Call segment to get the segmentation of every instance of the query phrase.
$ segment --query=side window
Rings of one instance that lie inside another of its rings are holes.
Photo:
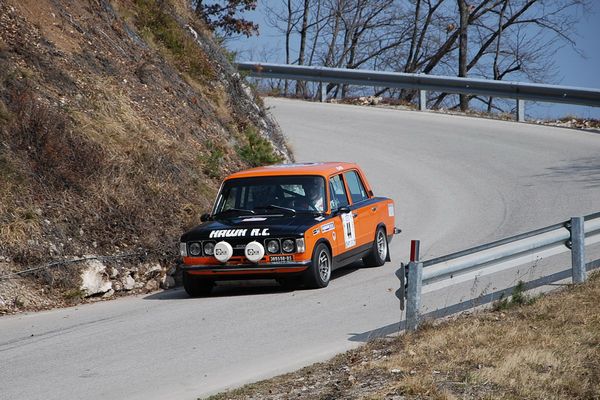
[[[349,204],[344,185],[340,175],[336,175],[330,179],[330,186],[331,198],[330,202],[331,210],[334,211],[344,206],[348,206]]]
[[[368,197],[365,189],[356,171],[349,171],[344,174],[344,179],[345,177],[350,192],[353,204],[367,199]]]

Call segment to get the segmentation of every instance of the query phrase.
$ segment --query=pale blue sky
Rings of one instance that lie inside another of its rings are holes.
[[[584,53],[584,58],[567,44],[558,50],[554,57],[554,61],[558,73],[555,81],[549,83],[600,89],[600,0],[593,0],[591,13],[581,17],[580,22],[576,28],[577,33],[576,40],[578,49]],[[241,52],[238,58],[242,60],[250,60],[251,49],[258,54],[262,48],[279,48],[280,52],[274,51],[270,62],[283,62],[283,39],[280,33],[272,28],[264,21],[263,12],[266,1],[258,0],[257,10],[247,14],[247,17],[260,25],[260,36],[250,38],[240,37],[228,41],[228,47]],[[587,107],[545,103],[538,103],[537,105],[529,104],[526,108],[527,115],[536,118],[555,118],[569,114],[581,117],[600,119],[600,108]]]

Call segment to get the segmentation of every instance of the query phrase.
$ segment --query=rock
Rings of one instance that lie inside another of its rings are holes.
[[[22,295],[18,295],[15,299],[14,301],[14,305],[19,308],[24,308],[28,307],[31,303],[27,298]]]
[[[172,276],[168,275],[166,275],[162,277],[160,287],[163,289],[168,289],[172,288],[176,286],[175,281],[175,280]]]
[[[110,278],[113,279],[117,278],[119,272],[116,268],[112,267],[111,266],[110,273]]]
[[[82,283],[80,289],[85,295],[87,297],[99,294],[103,294],[112,289],[112,283],[108,278],[106,271],[106,266],[97,260],[87,260],[86,266],[81,275],[81,279]]]
[[[120,282],[118,281],[113,283],[113,289],[117,292],[122,291],[123,289],[123,284]]]
[[[49,247],[49,251],[51,255],[58,254],[59,251],[55,244],[51,243]]]
[[[150,291],[155,291],[159,289],[159,285],[157,281],[155,280],[149,280],[144,287],[145,290]]]
[[[145,280],[146,279],[152,279],[158,276],[162,271],[162,267],[158,264],[154,264],[148,269],[144,275]]]
[[[403,372],[399,369],[392,369],[390,372],[393,374],[399,374]]]
[[[111,288],[107,292],[102,295],[103,298],[108,298],[113,296],[115,292],[116,291]]]
[[[121,280],[123,290],[129,291],[135,288],[136,282],[134,278],[130,275],[128,275]]]

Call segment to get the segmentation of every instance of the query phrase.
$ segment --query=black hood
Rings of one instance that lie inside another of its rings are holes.
[[[297,214],[292,216],[268,215],[248,215],[231,218],[225,218],[207,222],[197,226],[184,234],[181,238],[182,242],[211,239],[217,240],[231,237],[242,238],[260,238],[289,236],[294,237],[298,237],[302,236],[304,232],[313,226],[319,224],[327,218],[312,214]]]

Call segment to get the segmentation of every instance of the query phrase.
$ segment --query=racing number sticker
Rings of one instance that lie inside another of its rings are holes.
[[[353,213],[346,213],[341,215],[343,228],[344,232],[345,247],[348,248],[356,245],[355,232],[354,220],[352,214]]]

